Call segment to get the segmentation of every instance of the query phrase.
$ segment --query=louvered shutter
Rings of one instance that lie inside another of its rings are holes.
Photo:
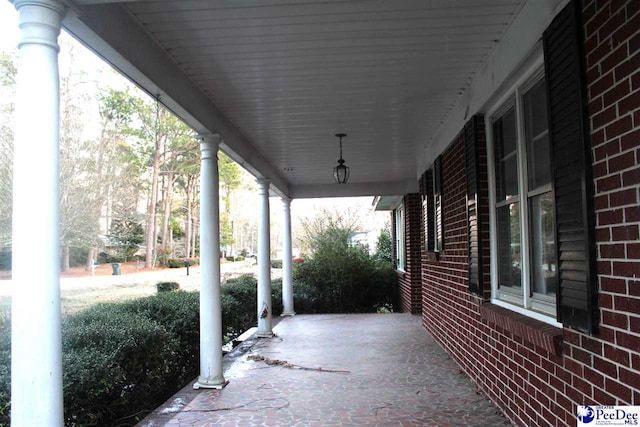
[[[423,205],[424,240],[425,252],[432,252],[434,249],[434,212],[433,189],[433,174],[431,169],[429,169],[421,176],[421,184],[423,195],[422,201]]]
[[[481,237],[482,226],[481,222],[479,189],[480,183],[479,150],[478,146],[479,142],[479,126],[483,126],[481,116],[474,116],[467,123],[464,128],[465,158],[465,171],[467,186],[467,224],[468,246],[468,270],[469,290],[474,293],[483,296],[482,240]]]
[[[434,161],[433,170],[434,213],[435,217],[434,229],[435,249],[436,251],[440,251],[444,250],[444,219],[443,196],[443,186],[442,163],[442,156],[438,156]]]
[[[595,254],[592,164],[586,110],[587,103],[584,67],[581,14],[578,1],[573,1],[558,14],[543,35],[551,143],[552,147],[552,164],[556,210],[556,233],[559,289],[557,293],[558,320],[564,324],[589,332],[596,330],[598,320]]]

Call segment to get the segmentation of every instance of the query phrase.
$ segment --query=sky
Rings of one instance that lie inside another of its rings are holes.
[[[17,13],[13,5],[7,0],[0,0],[0,51],[9,51],[13,49],[17,46],[18,36],[17,17]]]

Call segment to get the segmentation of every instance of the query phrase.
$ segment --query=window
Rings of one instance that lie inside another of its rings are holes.
[[[395,260],[396,268],[399,270],[404,270],[406,266],[406,255],[404,225],[404,208],[402,204],[394,210],[395,239],[395,245],[396,249],[395,254],[396,259]]]
[[[442,160],[442,156],[438,156],[434,161],[433,170],[433,193],[434,205],[433,209],[434,215],[433,214],[434,244],[433,251],[436,252],[442,251],[444,247],[444,229],[443,206],[443,199]]]
[[[432,168],[426,171],[421,178],[421,185],[424,228],[424,243],[425,251],[430,252],[439,252],[443,250],[444,246],[444,227],[443,204],[442,156],[438,156],[435,160]]]
[[[492,278],[492,295],[494,300],[514,305],[522,309],[555,317],[557,284],[555,228],[555,207],[552,189],[551,152],[548,121],[546,88],[544,74],[540,68],[533,76],[515,87],[508,99],[499,106],[489,119],[490,170],[492,175],[492,257],[495,269]]]

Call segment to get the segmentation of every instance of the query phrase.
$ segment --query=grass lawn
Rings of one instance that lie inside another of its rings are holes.
[[[67,272],[62,274],[61,297],[62,314],[74,313],[98,303],[112,301],[123,301],[152,295],[156,293],[156,283],[163,281],[174,281],[179,283],[182,290],[190,291],[199,289],[200,279],[199,268],[191,267],[191,274],[187,277],[185,268],[165,269],[161,268],[145,269],[138,263],[127,263],[121,265],[122,275],[113,277],[111,264],[104,264],[97,267],[93,275],[82,267],[74,268]],[[257,265],[248,265],[243,262],[223,264],[222,281],[244,274],[257,274]],[[11,299],[5,292],[0,292],[0,311],[10,311]],[[273,280],[281,275],[279,269],[273,269],[272,274]],[[0,287],[8,286],[8,282],[0,281]],[[10,275],[3,271],[5,279]]]

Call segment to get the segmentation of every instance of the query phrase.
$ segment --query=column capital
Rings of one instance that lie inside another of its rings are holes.
[[[266,194],[268,196],[270,184],[272,182],[267,178],[258,178],[257,177],[256,182],[258,185],[258,192],[261,196],[262,195]]]
[[[195,138],[200,142],[201,156],[202,159],[207,159],[216,158],[217,152],[219,148],[221,141],[221,137],[219,134],[205,133],[204,134],[200,134]]]
[[[18,12],[18,19],[20,31],[19,47],[29,44],[35,44],[49,47],[59,51],[59,46],[57,40],[60,32],[62,20],[66,12],[66,7],[61,1],[55,0],[13,0],[14,6]]]
[[[286,211],[290,210],[291,202],[292,201],[290,198],[286,197],[281,197],[281,199],[282,205],[285,211]]]

